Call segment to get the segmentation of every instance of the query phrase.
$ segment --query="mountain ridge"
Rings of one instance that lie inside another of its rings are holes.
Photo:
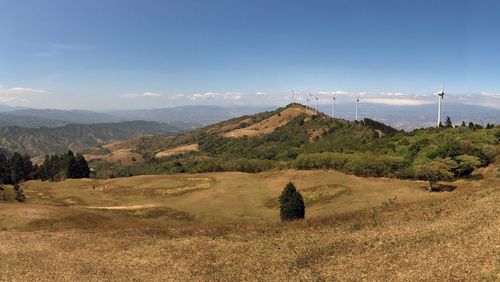
[[[184,130],[165,123],[149,121],[126,121],[117,123],[85,124],[70,124],[59,127],[24,128],[16,126],[0,127],[0,147],[7,151],[14,152],[27,153],[34,157],[46,154],[65,153],[68,149],[79,151],[89,147],[101,145],[116,141],[129,139],[139,135],[160,134],[172,135],[180,133]]]

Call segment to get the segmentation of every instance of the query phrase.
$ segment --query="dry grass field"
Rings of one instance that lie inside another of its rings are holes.
[[[246,136],[255,136],[267,134],[272,133],[276,128],[281,127],[285,125],[292,120],[298,116],[304,113],[304,109],[300,107],[290,107],[277,114],[275,114],[270,117],[259,122],[248,126],[243,128],[234,129],[230,131],[223,134],[223,136],[227,137],[231,137],[238,138]],[[308,108],[305,113],[309,116],[311,116],[315,114],[314,110]]]
[[[122,281],[153,280],[372,280],[500,280],[500,182],[497,168],[491,168],[482,179],[457,181],[454,192],[430,193],[425,191],[426,183],[383,179],[360,178],[329,171],[295,171],[254,174],[235,173],[187,174],[137,177],[102,180],[69,180],[59,183],[33,181],[22,185],[28,198],[26,203],[0,204],[0,259],[3,263],[0,280],[118,280]],[[306,221],[280,224],[277,198],[284,184],[290,180],[296,183],[306,202]]]
[[[119,149],[117,150],[112,152],[112,153],[104,155],[84,155],[84,157],[87,161],[96,160],[102,160],[113,163],[119,163],[124,166],[129,165],[135,162],[139,162],[143,161],[143,159],[142,155],[132,151],[133,150],[127,149]]]
[[[198,144],[192,144],[188,145],[185,145],[177,147],[167,150],[156,153],[155,157],[160,158],[167,157],[180,154],[189,152],[194,151],[198,151],[199,149]]]

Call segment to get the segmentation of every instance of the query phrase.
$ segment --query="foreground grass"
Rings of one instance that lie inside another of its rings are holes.
[[[159,175],[150,175],[102,180],[70,180],[55,183],[51,182],[31,181],[22,185],[29,203],[75,207],[103,208],[131,208],[136,206],[167,208],[190,214],[196,221],[225,223],[258,222],[279,222],[278,198],[285,184],[290,181],[294,182],[305,198],[308,218],[355,211],[379,206],[393,199],[399,203],[447,197],[449,194],[432,194],[425,191],[429,184],[423,182],[368,178],[362,178],[333,171],[284,171],[253,174],[232,172],[218,173]]]
[[[414,202],[397,202],[324,216],[310,217],[306,221],[283,224],[270,221],[241,223],[200,220],[189,213],[163,207],[163,210],[99,210],[82,207],[40,204],[1,204],[0,259],[4,266],[0,276],[1,280],[219,280],[458,280],[500,280],[500,186],[497,177],[476,182],[460,182],[460,188],[444,197],[428,198]]]

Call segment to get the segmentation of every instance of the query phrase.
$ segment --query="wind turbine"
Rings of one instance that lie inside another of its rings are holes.
[[[439,127],[441,123],[441,105],[442,101],[444,98],[445,93],[444,89],[444,85],[443,83],[443,87],[441,91],[436,93],[436,94],[438,97],[438,113],[437,126]]]
[[[311,92],[309,92],[308,101],[311,102],[311,108],[315,108],[312,106],[312,104],[313,100],[312,102],[313,94],[312,96]]]
[[[305,112],[307,113],[309,106],[309,98],[306,93],[306,107]]]
[[[333,95],[332,110],[332,118],[336,117],[335,116],[335,107],[336,99],[335,95]]]
[[[292,105],[294,103],[294,99],[295,95],[293,88],[292,91],[291,99]]]
[[[358,121],[358,111],[359,97],[356,97],[355,112],[355,121]]]
[[[316,104],[317,104],[316,108],[315,115],[318,115],[319,101],[319,97],[318,96],[314,96],[314,97],[316,100]]]

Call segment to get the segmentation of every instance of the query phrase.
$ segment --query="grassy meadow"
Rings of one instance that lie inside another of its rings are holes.
[[[361,178],[332,171],[291,171],[254,174],[234,173],[182,174],[94,180],[67,180],[63,182],[30,181],[22,185],[28,200],[24,203],[8,203],[0,205],[0,258],[4,265],[0,280],[118,280],[122,281],[165,280],[451,280],[467,278],[471,280],[495,280],[500,278],[500,189],[498,171],[494,167],[487,170],[481,180],[462,180],[452,183],[458,187],[454,192],[432,193],[426,192],[427,183],[386,179]],[[300,222],[280,223],[277,199],[283,186],[290,180],[296,183],[306,201],[306,220]]]

